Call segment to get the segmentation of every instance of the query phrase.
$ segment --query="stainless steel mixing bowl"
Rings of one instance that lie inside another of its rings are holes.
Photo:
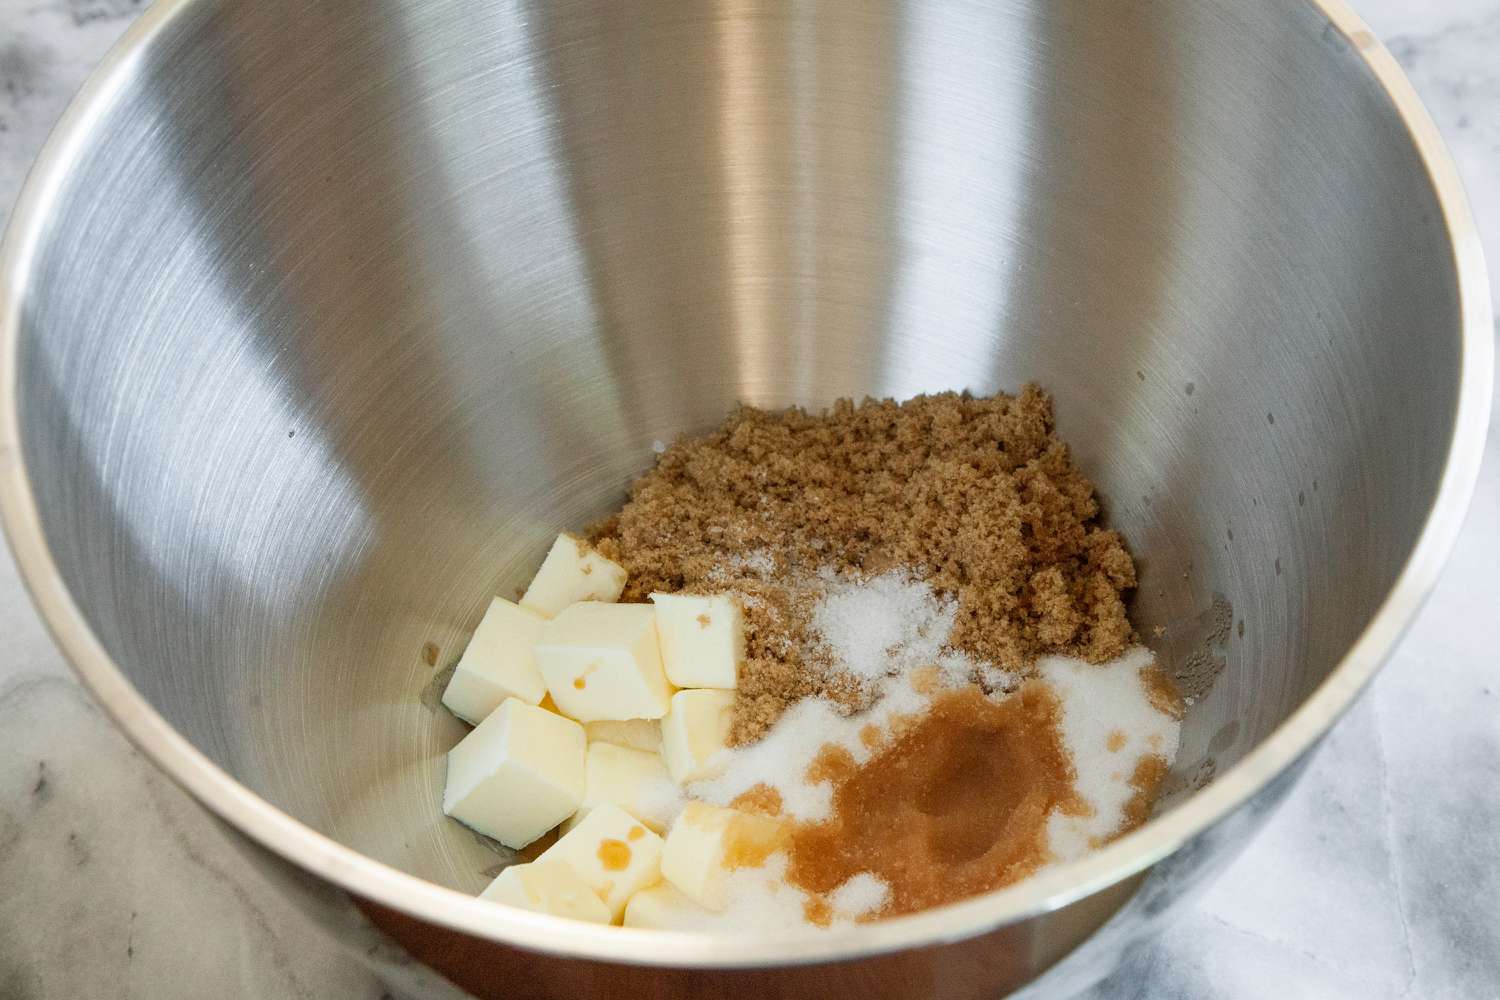
[[[1056,993],[1094,978],[1243,843],[1409,622],[1453,540],[1476,472],[1490,393],[1490,308],[1479,245],[1450,159],[1392,59],[1338,0],[916,3],[368,0],[163,0],[143,16],[70,109],[26,187],[3,249],[1,496],[8,535],[38,604],[85,681],[140,749],[283,869],[289,888],[326,916],[352,891],[439,968],[463,978],[462,952],[521,994],[593,990],[992,996],[1069,957],[1042,981]],[[439,813],[443,755],[462,727],[435,707],[435,674],[459,653],[488,596],[523,583],[553,533],[608,511],[660,441],[714,425],[737,400],[772,407],[964,387],[987,394],[1034,378],[1055,393],[1060,424],[1144,566],[1136,619],[1180,676],[1223,675],[1191,706],[1173,796],[1153,823],[1093,856],[1020,887],[921,915],[799,941],[727,935],[653,937],[548,919],[470,899],[502,856]]]

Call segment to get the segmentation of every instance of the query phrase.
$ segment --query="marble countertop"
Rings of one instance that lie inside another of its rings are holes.
[[[1491,573],[1500,560],[1500,422],[1493,418],[1486,462],[1463,536],[1436,592],[1383,673],[1332,736],[1284,807],[1234,865],[1169,930],[1094,994],[1099,998],[1412,998],[1500,996],[1500,867],[1493,855],[1500,828],[1500,660],[1488,631],[1497,605]],[[8,553],[0,558],[0,998],[183,997],[383,997],[384,988],[265,886],[207,816],[129,747],[72,678],[25,597]],[[1360,10],[1408,71],[1457,158],[1490,253],[1492,282],[1500,282],[1500,0],[1364,0]],[[25,171],[73,92],[141,7],[139,0],[0,0],[0,223],[6,218]]]

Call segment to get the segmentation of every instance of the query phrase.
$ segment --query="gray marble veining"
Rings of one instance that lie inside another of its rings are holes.
[[[1500,805],[1500,680],[1490,627],[1498,591],[1490,576],[1500,560],[1500,421],[1492,420],[1492,434],[1478,493],[1457,551],[1433,598],[1378,681],[1332,736],[1284,808],[1247,852],[1172,928],[1093,994],[1094,998],[1400,998],[1500,996],[1500,867],[1494,860]],[[269,890],[210,818],[130,749],[76,685],[28,604],[8,555],[0,559],[0,998],[103,997],[382,997],[382,985]],[[1408,71],[1454,151],[1490,251],[1493,278],[1500,272],[1500,0],[1366,0],[1360,10]],[[5,219],[26,169],[71,94],[142,5],[136,0],[0,0],[0,222]]]

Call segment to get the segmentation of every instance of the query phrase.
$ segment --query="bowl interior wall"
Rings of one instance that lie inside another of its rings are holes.
[[[959,388],[990,394],[1035,379],[1054,394],[1061,428],[1141,561],[1136,621],[1173,670],[1227,667],[1190,711],[1176,777],[1185,788],[1262,740],[1327,674],[1375,611],[1408,554],[1433,496],[1453,418],[1459,321],[1453,264],[1435,195],[1400,123],[1353,51],[1300,2],[894,4],[605,2],[312,4],[264,0],[192,6],[120,83],[61,185],[26,296],[20,371],[25,453],[52,548],[73,594],[114,659],[163,715],[241,782],[303,821],[371,856],[442,884],[474,891],[501,857],[439,812],[444,753],[464,729],[438,708],[426,643],[451,664],[490,596],[523,585],[554,533],[609,511],[661,441],[713,426],[739,400],[768,407]]]

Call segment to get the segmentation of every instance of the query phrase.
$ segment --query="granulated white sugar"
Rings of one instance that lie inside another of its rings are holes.
[[[955,601],[937,596],[929,585],[898,571],[868,579],[832,582],[814,608],[810,624],[814,635],[828,647],[836,666],[859,678],[873,680],[915,667],[936,665],[951,632],[958,606]]]
[[[849,926],[861,917],[879,910],[889,896],[889,887],[884,881],[869,873],[854,876],[830,893],[827,900],[832,910],[830,921],[822,926],[806,919],[810,895],[787,882],[788,856],[781,851],[770,855],[759,867],[734,869],[729,875],[727,887],[727,907],[721,911],[711,911],[684,899],[680,910],[669,915],[662,929],[688,931],[724,930],[751,931],[773,935],[797,935],[825,932],[830,929]]]
[[[641,812],[640,818],[655,824],[664,829],[669,828],[686,804],[687,800],[681,787],[669,778],[660,778],[643,783],[638,790],[637,805]]]
[[[988,664],[982,664],[978,669],[979,680],[985,690],[993,695],[1009,694],[1018,688],[1023,680],[1020,674]]]
[[[775,570],[775,561],[769,554],[763,551],[757,551],[741,557],[732,557],[731,561],[737,563],[737,568],[746,573],[754,576],[767,577],[773,574]]]
[[[827,819],[831,810],[832,787],[826,782],[808,782],[808,767],[826,745],[842,746],[857,763],[864,763],[872,754],[859,733],[870,724],[883,732],[895,716],[919,714],[930,705],[930,696],[915,691],[908,675],[886,677],[879,685],[880,699],[866,712],[844,717],[830,701],[810,697],[793,704],[759,742],[723,751],[714,760],[717,776],[689,784],[688,796],[723,806],[758,785],[767,785],[781,794],[783,813],[801,822]]]
[[[836,916],[854,919],[879,910],[890,896],[890,887],[884,880],[867,871],[853,876],[837,887],[829,895],[828,900]]]
[[[940,655],[936,662],[942,683],[948,687],[959,687],[972,682],[978,676],[980,668],[978,663],[965,653],[949,651]]]
[[[1009,697],[1023,682],[1023,676],[944,648],[954,621],[955,605],[935,595],[930,586],[897,571],[861,581],[823,576],[811,621],[812,633],[826,646],[837,666],[874,685],[878,698],[870,709],[847,717],[830,701],[808,697],[791,705],[760,741],[721,752],[714,777],[689,784],[688,796],[724,806],[758,786],[768,786],[780,794],[783,813],[799,822],[821,822],[831,815],[833,787],[829,781],[808,781],[809,767],[830,745],[844,750],[858,766],[874,755],[863,734],[871,727],[886,733],[895,718],[922,715],[939,692],[978,682],[993,699]],[[1092,809],[1088,816],[1051,815],[1047,831],[1054,864],[1078,858],[1118,831],[1137,789],[1130,784],[1138,763],[1147,753],[1174,759],[1181,723],[1154,706],[1143,671],[1154,662],[1150,651],[1137,646],[1110,663],[1094,664],[1061,656],[1041,659],[1031,673],[1052,688],[1061,703],[1060,736],[1073,759],[1077,791]],[[741,910],[731,923],[740,927],[793,920],[802,926],[800,906],[806,897],[787,886],[776,888],[778,866],[736,874]],[[890,888],[869,873],[846,880],[827,900],[837,920],[849,921],[881,908]]]
[[[1152,702],[1142,672],[1154,664],[1153,654],[1145,647],[1134,647],[1119,658],[1099,666],[1068,658],[1050,657],[1038,662],[1039,675],[1054,689],[1062,705],[1061,735],[1074,760],[1076,791],[1094,810],[1087,816],[1067,816],[1054,813],[1049,821],[1050,846],[1056,861],[1074,860],[1119,829],[1125,814],[1125,806],[1137,791],[1129,782],[1141,758],[1154,753],[1172,762],[1179,746],[1181,722],[1160,711]]]
[[[827,819],[832,807],[832,787],[825,781],[807,781],[807,770],[824,746],[843,747],[858,764],[870,759],[870,750],[858,734],[868,725],[884,732],[896,715],[915,715],[927,709],[933,699],[913,689],[911,676],[899,675],[883,679],[879,686],[879,699],[871,708],[854,715],[840,715],[834,703],[819,699],[803,699],[785,711],[760,741],[723,751],[715,762],[719,769],[717,776],[687,785],[687,797],[726,806],[758,784],[771,787],[781,794],[781,811],[792,819],[813,822]]]
[[[799,889],[789,884],[786,879],[788,860],[785,853],[772,854],[760,867],[736,869],[730,873],[728,881],[728,905],[723,915],[729,925],[737,927],[751,927],[766,931],[796,929],[816,930],[806,919],[806,907],[809,897]]]
[[[721,911],[712,911],[683,898],[681,908],[667,915],[659,929],[702,932],[712,930],[753,931],[770,935],[796,935],[823,932],[826,928],[810,923],[805,916],[810,896],[786,881],[788,857],[779,851],[769,856],[760,867],[735,869],[729,875],[727,885],[727,907]],[[849,920],[836,918],[835,923],[847,924]]]
[[[708,582],[721,585],[743,578],[768,579],[775,575],[777,563],[771,554],[763,550],[757,550],[746,554],[733,554],[722,558],[708,574]]]
[[[1149,650],[1137,647],[1111,663],[1099,665],[1057,656],[1038,663],[1039,676],[1053,688],[1063,705],[1061,737],[1074,759],[1079,794],[1094,808],[1091,816],[1079,817],[1055,815],[1050,822],[1053,851],[1058,860],[1071,860],[1087,852],[1091,841],[1109,836],[1122,824],[1125,805],[1136,792],[1129,781],[1141,756],[1148,753],[1174,759],[1181,723],[1153,707],[1140,672],[1154,661]],[[760,784],[778,791],[785,814],[798,821],[817,822],[829,818],[832,802],[832,785],[807,780],[807,770],[826,745],[841,747],[860,765],[873,755],[860,734],[868,725],[885,732],[894,717],[919,715],[929,707],[932,695],[914,690],[909,673],[887,677],[879,684],[880,698],[869,711],[843,717],[831,702],[808,698],[794,704],[759,742],[720,753],[717,776],[690,784],[687,795],[723,806]],[[1118,750],[1109,750],[1110,738],[1117,730],[1123,739]]]

